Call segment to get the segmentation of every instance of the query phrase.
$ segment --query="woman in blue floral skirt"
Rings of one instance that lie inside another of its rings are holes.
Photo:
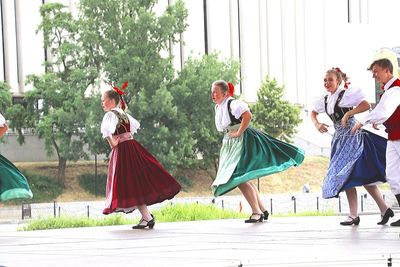
[[[319,132],[323,133],[327,132],[328,125],[318,122],[317,115],[321,113],[326,113],[334,123],[335,132],[332,140],[330,162],[322,187],[323,198],[328,198],[337,197],[341,191],[345,191],[347,196],[350,212],[349,216],[339,224],[344,225],[357,225],[361,222],[358,213],[358,209],[357,192],[355,187],[359,186],[363,186],[373,198],[377,204],[381,212],[381,221],[377,224],[386,224],[390,217],[393,217],[393,212],[386,204],[376,184],[380,182],[386,182],[385,177],[385,161],[386,139],[366,130],[361,131],[355,135],[351,135],[351,130],[356,121],[353,115],[366,111],[370,108],[370,104],[365,100],[365,96],[361,89],[356,87],[348,88],[348,77],[338,68],[332,68],[327,71],[324,80],[324,86],[327,93],[314,103],[314,109],[311,114],[311,118],[315,126]],[[343,87],[339,86],[343,83]]]

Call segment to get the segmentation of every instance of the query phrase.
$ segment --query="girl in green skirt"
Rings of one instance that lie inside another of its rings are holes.
[[[232,97],[234,89],[233,85],[222,80],[212,83],[212,99],[215,104],[215,122],[217,130],[225,133],[221,150],[217,175],[212,185],[213,192],[215,196],[220,196],[238,187],[249,204],[252,210],[252,214],[249,219],[244,221],[247,223],[261,222],[268,219],[269,213],[263,204],[258,191],[256,187],[248,181],[285,170],[292,166],[297,166],[301,164],[304,158],[304,152],[299,148],[276,139],[250,126],[252,115],[247,104],[240,100],[236,100]]]

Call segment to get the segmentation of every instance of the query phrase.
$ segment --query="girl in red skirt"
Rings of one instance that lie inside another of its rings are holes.
[[[114,90],[108,90],[102,96],[102,106],[105,113],[101,126],[101,132],[104,138],[106,138],[112,150],[110,156],[108,176],[106,188],[106,208],[102,211],[105,215],[115,212],[120,212],[129,213],[136,209],[140,211],[142,217],[138,225],[131,227],[134,229],[154,228],[155,219],[146,206],[159,203],[167,199],[171,199],[180,191],[181,187],[175,180],[148,151],[133,138],[133,134],[136,133],[140,126],[139,122],[125,112],[125,103],[122,97],[123,91],[115,87]],[[126,82],[122,88],[126,88]]]

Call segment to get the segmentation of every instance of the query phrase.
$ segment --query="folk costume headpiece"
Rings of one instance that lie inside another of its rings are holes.
[[[343,73],[339,67],[336,67],[334,68],[336,71],[340,76],[344,83],[344,88],[347,89],[348,89],[348,85],[351,83],[346,80],[345,79],[346,75]]]
[[[229,96],[233,96],[234,94],[234,85],[230,82],[228,82],[228,84],[229,92],[228,90]]]

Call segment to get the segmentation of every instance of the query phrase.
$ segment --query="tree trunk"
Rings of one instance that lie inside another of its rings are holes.
[[[58,172],[57,179],[58,177],[58,181],[64,188],[65,186],[65,173],[67,160],[65,158],[59,157]]]

